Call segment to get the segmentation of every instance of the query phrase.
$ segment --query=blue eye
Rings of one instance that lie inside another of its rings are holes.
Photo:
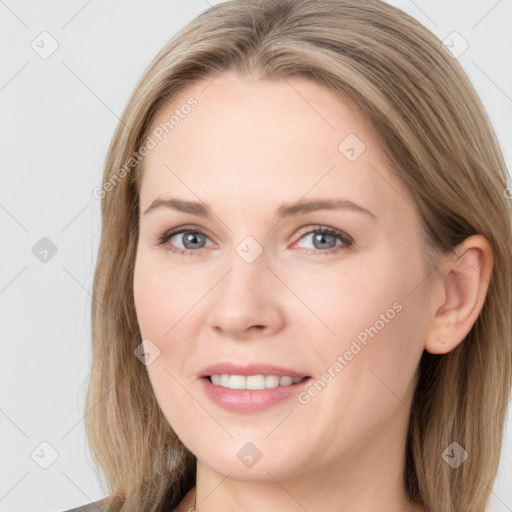
[[[157,238],[157,242],[159,246],[169,245],[168,250],[171,252],[183,254],[189,254],[195,250],[204,248],[204,243],[205,239],[208,239],[207,235],[201,230],[194,228],[195,229],[187,228],[183,228],[176,230],[172,230],[169,232],[164,233]],[[172,244],[167,244],[171,239],[177,235],[181,235],[181,241],[185,247],[184,248],[176,247]]]
[[[315,229],[307,232],[300,238],[310,237],[315,248],[311,251],[314,253],[330,254],[339,250],[346,249],[352,246],[353,242],[351,238],[344,232],[331,228],[327,228],[319,226]],[[336,240],[340,240],[341,244],[336,245]]]
[[[163,233],[156,238],[158,246],[167,246],[167,251],[185,255],[191,255],[199,250],[206,247],[206,243],[209,239],[206,233],[200,229],[196,228],[180,228]],[[315,249],[306,249],[306,254],[329,254],[341,250],[350,248],[353,244],[353,240],[345,233],[336,229],[319,226],[308,231],[301,236],[300,240],[310,236]],[[184,247],[175,247],[177,246],[169,241],[178,235],[183,235],[178,239],[182,243]],[[338,239],[341,243],[337,244]]]

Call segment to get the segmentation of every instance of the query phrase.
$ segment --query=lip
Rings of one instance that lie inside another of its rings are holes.
[[[274,388],[259,390],[235,390],[212,384],[207,377],[199,379],[203,391],[210,400],[227,411],[241,413],[255,413],[284,402],[297,394],[311,383],[312,378],[308,377],[298,383],[287,386],[279,386]]]
[[[293,378],[300,377],[307,377],[307,374],[298,372],[294,370],[263,363],[252,363],[248,365],[238,365],[231,363],[225,362],[211,365],[202,369],[198,374],[200,378],[218,374],[240,375],[244,376],[257,375],[266,375],[289,376]]]
[[[297,394],[311,383],[313,377],[293,370],[268,364],[255,363],[243,366],[230,363],[219,363],[207,367],[201,370],[198,375],[201,387],[206,396],[215,404],[228,411],[242,413],[255,413],[284,402]],[[297,377],[305,377],[301,382],[291,385],[259,390],[235,390],[212,384],[208,377],[215,374],[246,375],[271,375]]]

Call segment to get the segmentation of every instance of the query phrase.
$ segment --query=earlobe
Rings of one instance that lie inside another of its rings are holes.
[[[433,305],[434,316],[430,319],[430,323],[425,342],[425,351],[434,354],[443,354],[449,352],[462,342],[471,329],[480,313],[484,303],[492,273],[493,261],[492,250],[489,243],[483,235],[474,235],[469,237],[456,247],[454,251],[454,257],[442,264],[440,288],[435,296],[439,296],[439,303]]]

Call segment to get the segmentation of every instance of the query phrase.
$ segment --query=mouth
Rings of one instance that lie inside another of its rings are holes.
[[[221,407],[232,412],[243,413],[255,413],[287,401],[295,396],[313,380],[311,376],[295,370],[262,363],[254,363],[246,366],[230,363],[219,363],[203,369],[198,375],[202,390],[209,399]]]
[[[279,376],[279,383],[283,377],[283,384],[276,385],[278,376],[274,374],[264,376],[260,374],[256,375],[242,376],[235,374],[213,374],[199,379],[203,393],[214,403],[227,411],[238,413],[256,413],[271,407],[276,407],[280,404],[290,403],[289,401],[298,395],[308,385],[312,378],[304,376],[292,378],[292,382],[288,384],[290,376]],[[228,386],[213,383],[217,378],[225,380]],[[266,387],[267,377],[268,378],[272,387]],[[232,382],[234,387],[230,387]],[[254,389],[249,388],[254,385]]]
[[[300,383],[310,376],[294,377],[287,375],[261,375],[263,374],[254,375],[218,374],[212,375],[203,377],[215,386],[218,386],[234,390],[255,390],[272,389],[277,387],[290,386]]]

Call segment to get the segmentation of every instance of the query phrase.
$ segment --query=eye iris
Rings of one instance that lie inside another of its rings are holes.
[[[192,232],[188,232],[184,234],[182,238],[185,248],[198,248],[197,245],[193,245],[198,243],[197,240],[203,238],[203,240],[205,236],[200,233]],[[188,245],[189,241],[192,245]],[[199,245],[201,246],[200,242]]]
[[[328,231],[318,231],[310,233],[313,238],[313,244],[316,249],[328,249],[336,247],[336,241],[340,236],[337,234],[333,234]],[[201,231],[183,231],[181,234],[181,238],[185,249],[195,249],[202,248],[204,245],[207,237]]]
[[[322,233],[316,233],[318,234],[314,234],[313,239],[314,244],[316,248],[325,248],[325,245],[320,245],[320,247],[316,247],[316,242],[323,244],[325,243],[326,238],[330,238],[334,243],[332,246],[333,248],[336,244],[336,239],[333,235]]]

